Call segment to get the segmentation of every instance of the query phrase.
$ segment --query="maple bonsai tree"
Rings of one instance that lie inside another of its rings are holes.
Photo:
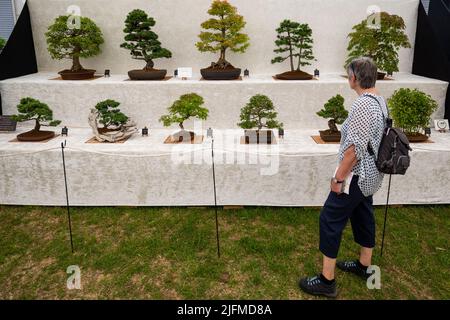
[[[259,94],[252,97],[248,103],[241,110],[239,126],[244,129],[250,129],[257,128],[257,130],[246,130],[245,133],[246,143],[256,143],[263,142],[264,138],[262,140],[259,136],[266,136],[267,138],[265,142],[270,143],[274,140],[274,136],[272,130],[268,130],[267,132],[260,131],[264,128],[271,129],[282,128],[283,124],[277,121],[277,114],[273,103],[270,98],[264,95]]]
[[[321,117],[326,119],[330,119],[328,122],[329,130],[324,131],[320,131],[320,135],[324,141],[332,142],[339,142],[341,137],[340,133],[337,127],[338,124],[342,124],[348,116],[348,112],[344,106],[344,98],[339,94],[329,99],[325,104],[324,108],[316,114]]]
[[[63,59],[72,59],[72,65],[70,69],[59,72],[63,79],[74,80],[88,79],[94,76],[95,70],[87,70],[83,68],[80,62],[80,58],[87,58],[97,55],[101,52],[100,45],[104,43],[102,32],[96,24],[90,19],[86,17],[72,17],[68,15],[56,18],[53,24],[49,26],[46,36],[48,46],[48,50],[52,58],[60,60]],[[79,27],[75,24],[73,25],[69,19],[79,19]]]
[[[25,133],[17,135],[17,139],[20,141],[40,141],[49,139],[55,136],[55,133],[52,131],[41,131],[41,126],[51,126],[53,127],[58,125],[62,122],[58,120],[53,120],[53,113],[47,104],[43,103],[36,99],[27,97],[21,99],[20,103],[17,107],[19,114],[11,116],[11,119],[18,122],[35,121],[35,125],[34,129]]]
[[[372,58],[380,71],[384,71],[390,74],[399,71],[398,66],[399,62],[398,51],[401,48],[410,48],[411,45],[405,32],[406,27],[403,18],[397,15],[391,15],[386,12],[380,12],[380,25],[372,25],[370,21],[377,21],[371,16],[353,27],[353,31],[348,36],[350,39],[347,50],[349,51],[346,66],[354,59],[363,56]],[[379,72],[379,79],[384,79],[385,73]]]
[[[249,46],[249,39],[248,35],[240,32],[246,25],[243,16],[239,15],[236,7],[232,6],[228,1],[222,0],[214,0],[208,13],[214,17],[202,23],[201,27],[208,31],[202,31],[199,36],[200,40],[196,45],[200,52],[210,52],[215,53],[220,52],[219,60],[208,68],[201,70],[202,74],[205,79],[235,79],[239,77],[241,70],[236,68],[226,60],[226,53],[228,49],[236,53],[244,53]]]
[[[181,96],[178,100],[176,100],[168,110],[169,114],[161,117],[160,120],[167,128],[173,124],[178,124],[181,130],[172,136],[172,141],[181,142],[185,139],[190,136],[191,140],[193,140],[195,136],[194,132],[189,132],[185,130],[184,125],[184,121],[189,119],[195,117],[202,120],[207,120],[209,110],[201,106],[204,104],[204,99],[197,94],[193,93],[189,93]]]
[[[130,50],[131,58],[145,61],[146,65],[143,70],[133,70],[129,72],[130,78],[136,80],[163,80],[167,73],[167,70],[158,70],[154,69],[154,60],[161,58],[171,58],[172,54],[170,51],[162,47],[157,34],[151,28],[155,26],[156,22],[152,17],[148,16],[146,12],[139,9],[137,9],[130,12],[126,19],[124,33],[126,33],[125,42],[121,44],[121,47]]]
[[[312,36],[312,31],[308,24],[302,24],[289,20],[284,20],[276,30],[278,34],[275,43],[278,48],[273,51],[278,54],[281,54],[272,59],[272,64],[281,63],[289,59],[291,71],[275,76],[279,79],[288,80],[309,80],[313,78],[312,76],[300,70],[301,66],[311,65],[309,61],[314,60],[312,48],[313,41]]]

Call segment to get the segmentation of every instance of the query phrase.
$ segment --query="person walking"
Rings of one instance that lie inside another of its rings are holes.
[[[371,275],[366,272],[372,261],[372,253],[375,246],[375,223],[372,197],[381,187],[384,175],[378,171],[375,162],[388,116],[388,110],[385,100],[379,95],[375,86],[377,78],[377,68],[372,59],[364,57],[353,60],[347,67],[348,80],[351,88],[357,93],[358,97],[354,102],[348,117],[342,126],[340,148],[338,156],[338,168],[330,183],[330,193],[320,213],[320,241],[319,248],[323,256],[322,272],[318,276],[306,277],[299,281],[299,287],[308,294],[332,297],[337,297],[335,274],[335,266],[344,271],[352,273],[366,280]],[[337,258],[343,230],[350,219],[355,242],[361,246],[359,259],[337,262]],[[347,186],[345,182],[352,177]],[[344,192],[347,188],[348,194]]]

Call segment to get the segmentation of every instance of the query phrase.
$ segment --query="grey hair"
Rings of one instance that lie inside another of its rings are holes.
[[[356,80],[359,84],[361,88],[365,89],[374,88],[376,83],[378,72],[377,67],[373,60],[367,57],[363,57],[352,60],[347,67],[347,72],[350,78],[353,74]]]

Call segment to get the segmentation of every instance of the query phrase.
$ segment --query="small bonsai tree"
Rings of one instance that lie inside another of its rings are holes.
[[[401,128],[409,136],[420,135],[423,129],[430,126],[431,116],[438,106],[437,102],[431,98],[432,97],[416,89],[413,90],[408,88],[401,88],[394,92],[394,93],[388,101],[388,103],[395,126]]]
[[[211,16],[215,16],[218,18],[212,18],[202,23],[201,26],[203,29],[216,31],[215,32],[205,31],[201,32],[199,36],[201,41],[196,44],[197,47],[200,52],[210,52],[215,53],[220,52],[220,59],[211,67],[220,69],[233,68],[233,67],[226,59],[226,53],[227,49],[237,53],[244,53],[249,46],[249,39],[248,35],[239,32],[245,27],[246,23],[243,17],[237,13],[237,8],[231,5],[228,1],[222,0],[214,0],[208,12]]]
[[[277,128],[282,128],[283,124],[276,121],[277,113],[274,106],[272,101],[268,97],[264,95],[259,94],[252,97],[247,105],[241,109],[240,120],[242,121],[237,125],[244,129],[248,129],[257,128],[257,132],[264,128],[272,129]]]
[[[36,99],[29,97],[20,99],[20,103],[17,107],[19,114],[11,116],[12,120],[19,122],[31,121],[35,121],[35,128],[29,133],[34,134],[40,132],[41,126],[50,126],[54,127],[60,124],[61,121],[53,119],[53,113],[47,104],[43,103]]]
[[[99,117],[99,121],[103,126],[104,129],[108,129],[113,126],[119,128],[125,124],[126,124],[129,119],[125,114],[121,112],[118,108],[120,104],[119,102],[109,99],[98,103],[94,108],[98,111]]]
[[[404,31],[406,27],[402,17],[395,15],[391,15],[385,12],[380,12],[380,26],[373,26],[367,23],[371,19],[366,19],[353,27],[353,32],[348,35],[350,39],[347,50],[349,51],[348,58],[345,65],[347,65],[354,59],[363,56],[372,58],[377,65],[378,69],[391,74],[398,71],[398,62],[399,64],[398,51],[401,48],[410,48],[411,46],[407,36]]]
[[[275,43],[277,47],[273,52],[286,55],[277,56],[271,60],[272,64],[281,63],[288,59],[290,60],[291,71],[300,71],[300,67],[311,64],[309,61],[314,59],[312,48],[313,41],[312,36],[312,31],[308,24],[302,24],[288,20],[284,20],[276,30],[278,34]],[[297,58],[298,62],[294,65],[294,59]]]
[[[129,13],[126,19],[124,33],[126,33],[125,42],[121,44],[121,47],[130,50],[132,58],[145,61],[146,63],[144,70],[148,71],[154,69],[154,59],[163,58],[171,58],[172,54],[170,51],[162,47],[157,34],[151,30],[156,23],[154,18],[148,16],[147,13],[142,10],[136,9]]]
[[[49,28],[45,35],[47,39],[48,50],[52,58],[59,60],[66,58],[72,60],[71,72],[77,72],[85,70],[80,63],[80,58],[87,58],[101,53],[100,46],[104,41],[101,30],[98,27],[92,20],[86,17],[80,17],[80,28],[70,28],[70,21],[68,22],[70,16],[66,15],[67,16],[59,16]]]
[[[186,132],[184,128],[184,121],[189,119],[195,117],[202,120],[207,120],[209,110],[201,106],[204,104],[204,99],[200,96],[194,93],[182,95],[178,100],[176,100],[168,110],[169,114],[161,117],[160,120],[167,128],[173,124],[178,124],[181,129],[182,130],[173,136],[176,140],[183,141],[182,137],[186,136]],[[189,134],[193,137],[195,135],[192,133]]]
[[[6,40],[0,37],[0,51],[4,48],[6,44]]]
[[[338,127],[337,129],[337,124],[342,124],[348,116],[348,112],[344,106],[344,98],[339,94],[329,99],[326,104],[325,102],[324,108],[316,114],[321,117],[327,119],[331,119],[328,121],[329,131],[331,133],[335,133],[339,132]]]

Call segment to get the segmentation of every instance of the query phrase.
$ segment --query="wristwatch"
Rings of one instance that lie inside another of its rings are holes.
[[[339,181],[336,177],[332,177],[331,179],[331,183],[338,184],[344,184],[345,180],[340,181],[340,179]]]

